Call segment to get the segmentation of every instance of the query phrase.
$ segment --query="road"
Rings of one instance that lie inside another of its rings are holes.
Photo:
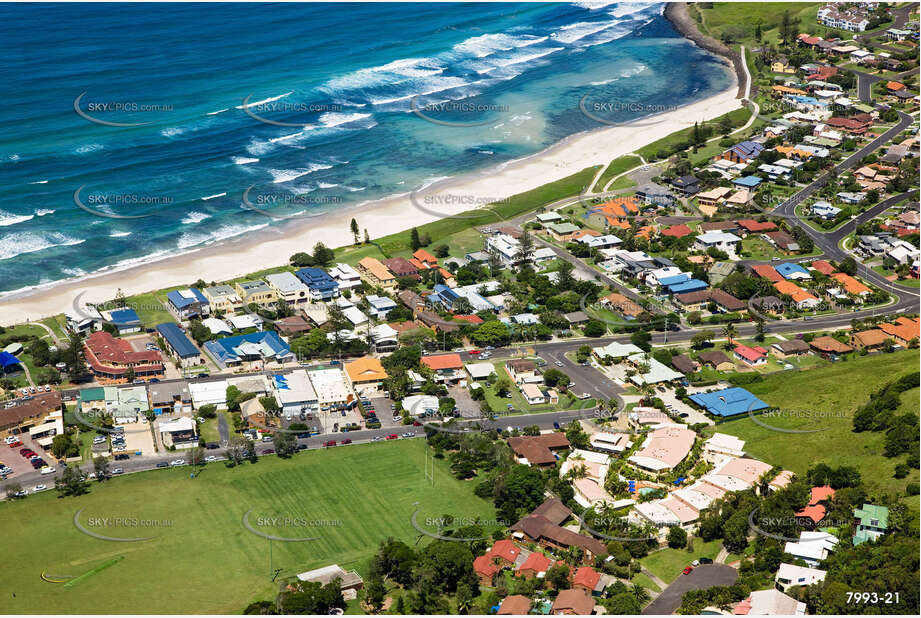
[[[686,575],[679,575],[675,581],[661,592],[641,613],[645,615],[670,615],[681,605],[683,595],[690,590],[699,590],[719,586],[732,586],[738,578],[737,570],[722,564],[708,564],[698,566],[690,573]],[[688,558],[690,562],[694,558]]]

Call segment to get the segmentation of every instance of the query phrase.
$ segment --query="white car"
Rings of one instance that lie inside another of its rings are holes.
[[[46,384],[44,388],[45,392],[50,392],[51,390],[51,386]]]
[[[12,436],[7,436],[9,437],[5,438],[5,443],[7,444],[11,444],[17,440],[18,439]]]
[[[111,471],[112,476],[113,475],[116,475],[121,474],[124,472],[123,469],[119,468],[116,468]]]
[[[218,460],[218,457],[212,455],[204,458],[204,461],[207,462],[213,462]]]
[[[45,466],[41,468],[40,473],[43,475],[52,474],[57,470],[53,467]]]
[[[558,367],[563,367],[564,365],[564,363],[563,362],[558,360],[558,361],[555,362],[555,365]]]
[[[186,464],[186,461],[183,459],[178,459],[170,462],[171,467],[172,466],[181,466]]]
[[[43,484],[39,484],[34,487],[32,491],[34,492],[32,493],[37,493],[48,489],[47,486]]]

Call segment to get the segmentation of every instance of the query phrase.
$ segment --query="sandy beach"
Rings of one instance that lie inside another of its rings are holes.
[[[74,280],[66,280],[0,297],[0,324],[8,325],[37,320],[70,310],[77,294],[83,293],[82,303],[101,302],[113,298],[118,287],[130,295],[172,286],[190,284],[200,278],[206,281],[222,281],[261,269],[283,265],[291,254],[309,250],[319,241],[335,248],[353,243],[348,222],[354,216],[362,229],[367,228],[372,238],[377,238],[459,212],[514,195],[571,175],[589,166],[603,165],[614,159],[699,121],[712,119],[740,107],[735,83],[725,91],[709,98],[656,116],[654,124],[648,117],[634,125],[614,126],[574,135],[551,147],[528,157],[503,164],[475,175],[445,179],[425,189],[425,212],[414,206],[408,194],[368,203],[360,207],[305,220],[293,221],[185,254],[135,266],[124,270],[104,272]]]

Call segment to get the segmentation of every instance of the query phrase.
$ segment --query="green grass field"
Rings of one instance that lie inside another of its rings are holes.
[[[722,540],[706,542],[696,538],[692,538],[694,550],[690,553],[685,549],[678,549],[666,548],[655,551],[640,560],[643,566],[663,581],[669,584],[680,575],[682,570],[694,560],[703,557],[714,559],[718,554],[722,546]]]
[[[846,465],[858,467],[869,492],[897,493],[903,496],[906,485],[918,482],[918,471],[914,470],[904,479],[892,478],[895,465],[904,461],[905,457],[889,458],[883,457],[884,434],[880,432],[852,433],[852,416],[854,411],[866,402],[870,393],[889,381],[918,368],[918,354],[915,349],[895,353],[860,357],[821,368],[798,372],[784,372],[766,376],[764,381],[744,387],[769,404],[784,410],[810,412],[814,418],[784,416],[761,420],[779,428],[794,429],[822,429],[811,433],[782,433],[760,426],[747,417],[723,423],[706,431],[710,434],[716,431],[736,436],[746,441],[745,450],[751,456],[800,474],[816,463],[823,462],[833,466]],[[918,412],[918,390],[914,389],[903,394],[901,413],[911,411]],[[918,498],[904,500],[917,511]]]
[[[816,30],[816,12],[823,4],[814,2],[793,4],[781,2],[744,3],[728,2],[712,3],[711,8],[701,9],[699,4],[694,7],[703,15],[701,30],[717,39],[730,27],[745,35],[740,40],[750,46],[754,42],[755,24],[761,22],[762,42],[776,42],[778,35],[777,29],[784,11],[789,11],[792,19],[798,21],[802,28],[796,32]]]
[[[315,542],[272,542],[272,567],[282,569],[281,577],[333,563],[367,574],[367,560],[382,539],[392,536],[414,545],[420,536],[409,522],[418,502],[418,523],[428,529],[425,517],[453,516],[495,518],[493,506],[473,495],[474,482],[458,482],[449,475],[444,461],[437,461],[434,488],[424,481],[423,440],[410,440],[305,452],[285,461],[271,456],[232,470],[212,463],[195,479],[189,479],[189,468],[149,471],[115,479],[103,485],[93,484],[90,495],[60,500],[53,491],[0,505],[0,520],[10,546],[0,559],[4,580],[4,613],[238,613],[252,600],[272,598],[275,587],[270,581],[269,541],[244,529],[242,515],[253,508],[248,521],[261,532],[284,537],[321,537]],[[170,527],[91,527],[93,517],[132,517],[171,522]],[[41,580],[42,573],[78,577],[119,556],[125,558],[67,588]],[[282,517],[324,520],[333,524],[321,526],[259,526],[259,517]],[[73,524],[74,513],[82,508],[81,525],[97,533],[115,537],[157,537],[143,542],[102,541],[79,532]]]
[[[602,191],[607,183],[615,176],[635,167],[641,165],[642,161],[636,155],[624,155],[610,162],[608,166],[602,174],[592,190],[597,191]]]

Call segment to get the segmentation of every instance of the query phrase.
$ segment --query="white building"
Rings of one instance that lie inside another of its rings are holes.
[[[721,459],[726,456],[731,457],[743,457],[745,441],[730,435],[715,432],[713,436],[704,442],[703,454],[705,459],[712,462],[711,460]]]
[[[822,570],[808,567],[804,567],[786,563],[781,563],[775,577],[775,581],[785,592],[789,587],[796,586],[809,586],[824,581],[827,572]]]
[[[822,561],[826,559],[833,550],[838,542],[838,539],[832,535],[821,531],[801,531],[799,542],[786,542],[784,551],[789,554],[798,559],[802,559],[809,567],[816,567]]]
[[[273,379],[273,388],[275,397],[282,409],[282,414],[286,416],[289,420],[302,414],[317,412],[319,405],[317,394],[305,370],[296,370],[285,375],[276,375]]]
[[[292,273],[286,271],[279,273],[271,274],[266,276],[265,280],[270,288],[275,292],[279,299],[283,300],[289,304],[294,304],[308,301],[310,297],[310,291],[308,287]]]
[[[340,291],[348,289],[360,288],[362,285],[359,274],[354,268],[347,264],[341,263],[337,263],[328,273],[337,283]]]
[[[349,403],[354,399],[354,395],[343,372],[338,369],[333,368],[310,371],[308,374],[312,385],[316,393],[319,407],[324,410],[345,405]]]
[[[205,405],[216,405],[219,409],[226,408],[226,392],[228,385],[227,380],[216,380],[218,381],[196,382],[189,382],[189,390],[192,400],[193,408],[198,409]]]
[[[695,248],[704,252],[712,247],[729,254],[734,254],[738,245],[742,239],[734,234],[720,231],[710,231],[696,237]]]

